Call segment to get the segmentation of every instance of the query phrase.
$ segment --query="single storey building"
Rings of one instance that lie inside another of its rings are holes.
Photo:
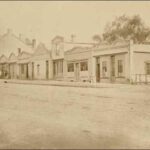
[[[150,82],[150,45],[146,44],[135,44],[134,45],[132,41],[119,41],[110,45],[108,44],[102,44],[98,46],[90,48],[88,47],[80,48],[82,47],[73,47],[75,48],[69,50],[64,53],[64,63],[65,61],[67,67],[65,76],[65,80],[74,81],[84,81],[97,82],[126,83],[136,83],[140,82],[140,83],[144,82],[145,83]]]

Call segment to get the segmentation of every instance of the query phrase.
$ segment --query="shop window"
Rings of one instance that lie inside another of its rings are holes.
[[[149,75],[150,75],[150,63],[146,63],[146,74]]]
[[[88,69],[88,62],[87,61],[85,62],[81,62],[80,65],[80,70],[83,71],[87,71]]]
[[[68,72],[74,72],[74,64],[73,63],[69,63],[68,66]]]
[[[123,61],[122,60],[118,60],[118,75],[119,77],[123,76]]]
[[[104,61],[102,63],[102,76],[105,77],[106,77],[107,69],[107,63],[108,62]]]

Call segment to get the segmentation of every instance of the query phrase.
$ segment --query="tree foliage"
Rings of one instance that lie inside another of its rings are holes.
[[[96,43],[94,44],[99,45],[102,41],[102,39],[100,35],[96,34],[92,37],[92,40]]]
[[[145,42],[145,41],[150,34],[150,28],[145,25],[139,15],[137,15],[130,17],[123,15],[124,16],[117,17],[113,22],[106,25],[105,30],[103,35],[103,39],[108,42],[111,43],[119,39],[128,40],[133,40],[134,43],[141,43]]]

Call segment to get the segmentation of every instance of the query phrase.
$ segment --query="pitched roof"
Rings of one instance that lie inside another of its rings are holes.
[[[31,47],[26,44],[11,32],[9,30],[7,33],[2,36],[1,35],[0,42],[0,55],[4,54],[5,55],[8,57],[12,52],[16,55],[18,54],[18,48],[22,49],[20,50],[22,51],[31,52],[33,51]]]
[[[89,47],[85,47],[77,46],[79,47],[74,47],[71,49],[65,52],[65,54],[71,54],[83,52],[89,51],[93,50]]]
[[[93,47],[94,44],[92,43],[86,43],[72,42],[64,42],[64,52],[66,52],[71,50],[77,47],[83,48],[81,47],[85,48],[89,48]]]
[[[0,63],[4,63],[8,61],[8,58],[4,55],[3,54],[0,58]]]
[[[121,40],[119,40],[111,44],[102,43],[97,46],[92,48],[94,50],[104,50],[116,48],[125,47],[129,45],[129,41]]]
[[[32,54],[25,51],[23,51],[18,55],[18,59],[28,59]]]
[[[50,53],[50,52],[43,43],[40,43],[35,50],[34,54],[32,55],[40,55],[48,53]]]
[[[7,60],[11,63],[18,61],[17,60],[17,56],[13,53],[11,53],[8,59],[10,60]]]

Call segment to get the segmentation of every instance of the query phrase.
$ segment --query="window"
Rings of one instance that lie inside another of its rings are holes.
[[[105,77],[106,77],[107,67],[107,63],[108,62],[104,61],[102,63],[102,76]]]
[[[150,75],[150,63],[146,63],[146,74],[149,75]]]
[[[123,61],[122,60],[118,60],[118,75],[119,77],[122,76],[123,70]]]
[[[88,69],[88,62],[87,61],[85,62],[81,62],[80,65],[80,70],[83,71],[87,71]]]
[[[73,63],[69,63],[68,66],[68,72],[74,72],[74,64]]]

